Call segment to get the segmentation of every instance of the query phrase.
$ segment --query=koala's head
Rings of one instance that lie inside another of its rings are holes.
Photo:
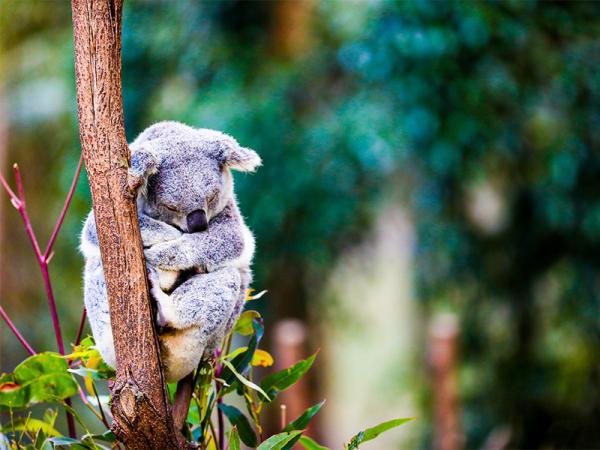
[[[141,210],[149,216],[173,225],[185,232],[198,232],[206,230],[210,219],[218,214],[233,196],[233,180],[230,170],[253,171],[261,164],[261,159],[255,151],[240,146],[235,139],[221,132],[205,129],[196,129],[177,122],[160,122],[146,129],[130,146],[132,154],[129,175],[130,186],[138,190],[138,204]]]

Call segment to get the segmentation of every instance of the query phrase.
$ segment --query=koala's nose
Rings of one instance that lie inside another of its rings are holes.
[[[208,223],[205,211],[200,209],[201,210],[196,210],[187,215],[187,221],[188,231],[192,233],[205,231],[208,227]]]

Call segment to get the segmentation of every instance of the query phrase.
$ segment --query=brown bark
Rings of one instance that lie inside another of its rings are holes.
[[[75,67],[80,138],[90,185],[103,265],[105,274],[117,363],[117,377],[112,389],[113,430],[121,442],[131,449],[167,449],[184,447],[174,430],[160,359],[159,348],[147,284],[146,271],[134,194],[127,185],[127,173],[130,157],[124,129],[121,86],[121,36],[122,0],[72,0],[72,7],[75,49]]]

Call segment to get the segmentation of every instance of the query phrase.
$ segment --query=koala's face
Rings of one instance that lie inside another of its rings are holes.
[[[211,218],[219,214],[233,195],[233,181],[230,169],[253,170],[260,164],[260,159],[254,151],[241,147],[233,138],[216,131],[191,128],[175,122],[163,122],[154,125],[142,133],[131,146],[132,150],[132,159],[130,176],[141,176],[145,182],[139,200],[143,212],[149,216],[173,225],[185,232],[201,232],[207,230]]]

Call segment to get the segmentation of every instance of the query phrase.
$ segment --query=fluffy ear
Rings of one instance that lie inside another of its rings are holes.
[[[148,177],[158,172],[159,162],[159,156],[147,145],[141,145],[133,149],[130,167],[128,171],[128,182],[129,186],[132,191],[136,191],[141,187],[145,187]]]
[[[255,151],[248,148],[241,147],[236,145],[227,152],[224,164],[231,169],[248,172],[252,172],[263,163],[260,157]]]

